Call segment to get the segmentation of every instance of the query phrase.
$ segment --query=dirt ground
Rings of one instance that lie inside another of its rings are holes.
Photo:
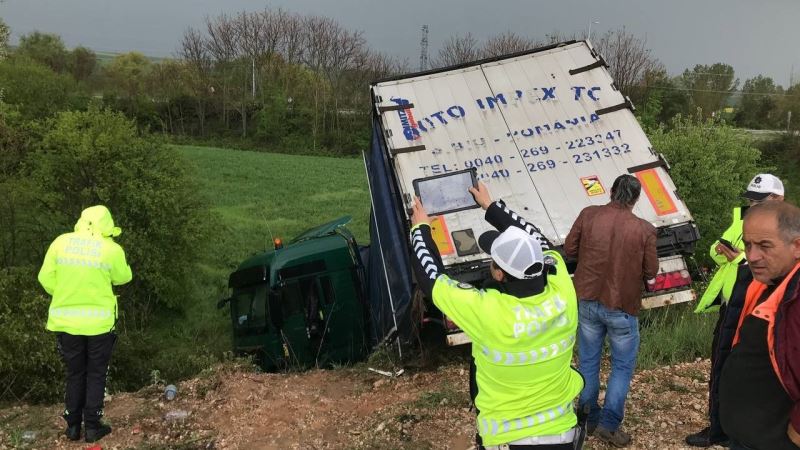
[[[215,367],[198,377],[179,384],[177,399],[168,402],[164,400],[162,387],[153,386],[136,392],[115,395],[106,403],[106,418],[115,431],[99,443],[103,449],[468,449],[472,447],[475,420],[469,404],[466,362],[450,361],[433,369],[408,369],[400,376],[388,377],[369,371],[365,365],[335,370],[317,370],[303,373],[275,374],[257,373],[227,364]],[[705,426],[706,395],[709,361],[699,361],[637,372],[633,382],[623,426],[633,437],[632,449],[672,449],[687,448],[683,443],[684,436]],[[20,448],[77,450],[91,448],[90,444],[69,442],[61,434],[60,405],[46,406],[14,406],[0,411],[0,449]],[[590,438],[584,449],[603,449],[606,445]]]

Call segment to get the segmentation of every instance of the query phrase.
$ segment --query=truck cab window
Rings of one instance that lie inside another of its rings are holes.
[[[231,303],[236,327],[246,329],[263,329],[267,323],[267,316],[266,305],[267,289],[267,285],[259,285],[240,290],[234,294]]]

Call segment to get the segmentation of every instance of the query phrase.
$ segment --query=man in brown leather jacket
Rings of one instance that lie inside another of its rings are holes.
[[[579,409],[590,408],[586,427],[598,438],[617,447],[624,447],[630,443],[631,437],[619,428],[623,418],[625,401],[635,365],[639,344],[638,316],[643,281],[654,278],[658,270],[658,260],[656,250],[656,230],[651,224],[635,216],[632,211],[641,191],[641,185],[638,179],[630,175],[622,175],[615,180],[611,190],[611,202],[605,205],[587,207],[580,213],[566,239],[564,249],[568,257],[577,257],[578,265],[573,279],[579,300],[579,369],[585,380],[585,386],[579,398]],[[609,338],[612,364],[603,409],[598,406],[599,386],[599,368],[605,336]]]

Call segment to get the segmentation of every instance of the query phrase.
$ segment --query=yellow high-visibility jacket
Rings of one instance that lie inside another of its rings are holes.
[[[117,316],[117,301],[111,286],[124,284],[132,280],[132,273],[121,246],[114,242],[113,237],[119,235],[121,230],[114,226],[111,214],[105,206],[99,205],[85,209],[77,223],[74,232],[63,234],[56,238],[49,247],[37,278],[48,294],[52,295],[47,324],[47,330],[78,335],[93,336],[109,332],[114,328]]]
[[[713,303],[719,295],[723,304],[728,303],[734,286],[736,282],[738,266],[745,257],[744,248],[744,243],[742,239],[743,229],[743,221],[741,208],[736,206],[733,210],[733,220],[728,229],[723,233],[722,238],[732,243],[735,248],[742,251],[733,261],[728,261],[724,255],[716,253],[716,248],[720,241],[715,241],[710,248],[710,255],[718,267],[695,310],[696,313],[717,311],[721,305]]]

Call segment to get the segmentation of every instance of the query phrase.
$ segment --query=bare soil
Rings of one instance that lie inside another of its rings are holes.
[[[468,449],[472,447],[474,432],[474,412],[470,409],[466,362],[450,361],[432,369],[408,369],[399,377],[388,377],[369,371],[365,365],[334,370],[316,370],[303,373],[262,374],[234,364],[221,365],[178,385],[178,398],[169,402],[163,399],[163,387],[152,386],[136,392],[115,395],[106,402],[106,418],[115,430],[98,444],[104,449]],[[670,449],[689,448],[682,442],[685,436],[705,426],[709,361],[699,361],[637,372],[633,381],[623,428],[633,435],[632,449]],[[77,450],[91,448],[90,444],[69,442],[61,434],[65,423],[59,417],[61,406],[22,406],[7,407],[0,411],[0,449],[20,448]],[[604,444],[590,438],[585,449],[606,449]]]

